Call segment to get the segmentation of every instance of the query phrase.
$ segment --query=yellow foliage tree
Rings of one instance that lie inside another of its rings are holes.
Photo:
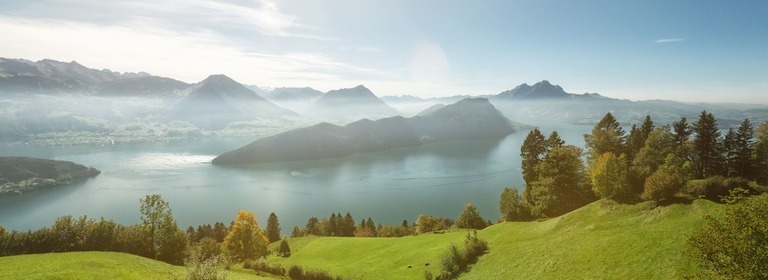
[[[226,253],[230,258],[236,261],[241,261],[251,259],[257,259],[266,255],[269,242],[263,231],[260,227],[254,213],[244,210],[240,210],[237,215],[231,228],[223,242],[223,246]]]

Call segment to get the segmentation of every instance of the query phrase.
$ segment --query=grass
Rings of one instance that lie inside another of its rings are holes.
[[[696,268],[690,257],[691,249],[686,242],[689,233],[703,225],[705,215],[722,213],[722,206],[708,201],[700,200],[685,204],[655,207],[650,203],[626,205],[604,200],[600,200],[563,216],[540,222],[501,223],[479,231],[479,236],[488,241],[490,249],[468,273],[462,274],[461,279],[680,279],[695,274]],[[355,238],[305,237],[288,240],[294,255],[288,258],[270,257],[269,261],[286,265],[298,264],[306,268],[320,269],[354,279],[423,279],[424,270],[428,269],[435,275],[439,269],[439,255],[446,251],[451,242],[462,245],[466,231],[455,231],[442,234],[430,234],[399,238]],[[424,266],[425,261],[431,263],[429,267]]]
[[[147,279],[183,279],[186,272],[185,268],[129,254],[110,252],[73,252],[69,253],[56,253],[23,255],[4,257],[0,257],[0,279],[130,279],[142,280]],[[228,279],[236,280],[259,279],[273,279],[259,276],[241,269],[233,269],[228,275]]]
[[[467,273],[461,275],[460,279],[682,279],[696,274],[696,266],[690,258],[692,248],[686,242],[689,234],[705,223],[704,216],[711,214],[718,215],[724,211],[722,206],[708,201],[697,200],[692,203],[655,207],[650,203],[627,205],[605,200],[600,200],[560,217],[538,222],[514,222],[497,224],[478,232],[480,237],[488,241],[490,249]],[[438,234],[434,233],[398,238],[362,238],[308,237],[296,238],[288,240],[293,254],[287,258],[269,256],[268,261],[286,266],[297,264],[307,269],[319,269],[351,279],[423,279],[424,270],[429,270],[436,276],[440,266],[439,259],[452,242],[463,247],[463,240],[468,231],[458,230]],[[127,254],[106,252],[76,252],[0,257],[0,279],[183,279],[185,268]],[[269,279],[236,266],[231,269],[228,279]],[[275,242],[271,249],[276,250],[279,242]]]

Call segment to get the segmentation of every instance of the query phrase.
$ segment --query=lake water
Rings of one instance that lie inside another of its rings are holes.
[[[0,198],[0,225],[13,230],[26,230],[50,226],[56,218],[63,215],[103,217],[125,224],[139,223],[139,200],[148,194],[160,194],[169,202],[180,227],[233,220],[239,208],[255,212],[263,227],[270,212],[275,212],[279,217],[283,233],[287,235],[294,226],[303,226],[310,216],[326,216],[333,212],[351,213],[357,221],[370,216],[377,223],[398,224],[405,218],[411,223],[421,214],[452,217],[458,216],[464,204],[471,202],[477,205],[483,216],[494,221],[499,217],[498,198],[504,187],[522,187],[519,150],[528,131],[521,131],[500,140],[446,142],[354,155],[339,159],[276,163],[237,167],[212,166],[210,162],[215,156],[251,142],[252,138],[217,138],[108,146],[24,146],[0,145],[0,156],[26,156],[71,161],[94,167],[103,172],[93,179],[64,187],[42,190],[24,195]],[[568,144],[583,146],[583,136],[592,126],[564,125],[541,125],[542,132],[548,134],[554,128]]]

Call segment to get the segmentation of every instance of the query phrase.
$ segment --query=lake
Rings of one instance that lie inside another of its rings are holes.
[[[236,167],[211,165],[209,161],[217,155],[252,142],[254,138],[212,138],[107,146],[46,146],[0,145],[0,156],[26,156],[70,161],[97,168],[103,172],[97,177],[65,187],[42,190],[24,195],[0,198],[0,224],[10,230],[27,230],[50,226],[56,218],[63,215],[103,217],[125,224],[140,223],[139,200],[148,194],[161,194],[170,205],[180,228],[221,221],[227,223],[233,219],[239,209],[254,211],[263,227],[270,212],[275,212],[279,217],[283,234],[289,234],[294,226],[305,226],[308,217],[350,212],[356,221],[371,216],[376,223],[399,224],[404,218],[412,224],[420,214],[457,218],[465,203],[474,203],[485,218],[495,222],[499,218],[498,199],[504,187],[523,187],[519,149],[528,131],[520,131],[500,140],[446,142],[353,155],[338,159],[275,163]],[[547,136],[554,128],[568,144],[583,146],[583,134],[591,130],[591,126],[550,124],[539,126]]]

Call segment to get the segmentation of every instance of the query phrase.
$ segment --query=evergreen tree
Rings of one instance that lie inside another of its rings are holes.
[[[538,166],[539,178],[532,185],[527,187],[525,191],[530,199],[526,200],[534,217],[552,217],[560,215],[577,208],[594,199],[592,192],[583,181],[584,167],[580,157],[582,152],[580,148],[574,146],[566,145],[549,151],[544,159]]]
[[[590,134],[584,134],[585,146],[588,150],[588,162],[590,162],[604,153],[609,152],[619,155],[625,153],[626,149],[624,136],[625,132],[615,118],[611,113],[607,113],[599,123],[595,125]]]
[[[628,182],[632,193],[639,194],[643,191],[645,180],[659,168],[665,161],[667,155],[674,152],[676,144],[673,133],[671,133],[668,127],[664,126],[653,130],[647,138],[643,147],[638,153],[633,160],[628,175]]]
[[[365,223],[365,227],[371,230],[374,236],[377,236],[378,232],[374,222],[371,217],[368,217]]]
[[[754,178],[760,183],[764,185],[768,183],[768,120],[765,120],[758,128],[756,134],[757,141],[754,145],[754,171]]]
[[[352,216],[349,212],[347,212],[343,220],[344,228],[343,236],[351,237],[355,235],[355,222]]]
[[[720,175],[724,173],[722,153],[721,152],[722,148],[719,142],[720,133],[718,130],[716,120],[712,114],[702,110],[699,118],[693,126],[695,134],[693,143],[694,147],[694,165],[699,178],[706,178],[711,176]]]
[[[313,235],[318,236],[322,235],[320,230],[319,227],[319,219],[315,217],[310,217],[312,218],[309,218],[307,223],[305,227],[305,231],[307,235]]]
[[[565,143],[560,137],[557,131],[553,131],[547,139],[546,142],[546,150],[545,152],[564,145]]]
[[[539,130],[535,128],[529,132],[521,147],[522,169],[523,178],[526,184],[529,185],[539,178],[536,172],[536,168],[544,156],[547,150],[547,141],[544,136]]]
[[[266,234],[267,238],[271,244],[272,243],[280,240],[280,234],[281,228],[279,223],[278,218],[274,212],[272,212],[269,216],[267,221]]]
[[[736,167],[735,167],[737,155],[736,152],[736,133],[733,128],[729,128],[728,132],[726,134],[723,138],[722,143],[722,157],[725,164],[723,174],[727,176],[735,176],[736,171]]]
[[[293,238],[305,236],[304,232],[297,226],[295,226],[292,231],[291,234],[291,238]]]
[[[278,253],[280,256],[285,257],[289,257],[291,254],[291,250],[287,241],[288,240],[283,239],[282,240],[279,246]]]
[[[328,221],[328,227],[325,233],[329,236],[339,236],[339,229],[341,226],[337,221],[337,217],[335,213],[332,213]]]
[[[754,153],[755,143],[753,139],[754,134],[754,130],[749,119],[744,119],[744,120],[739,127],[736,133],[735,140],[735,146],[734,151],[736,156],[733,162],[734,176],[749,179],[755,179],[754,168],[755,164]]]
[[[643,123],[639,128],[633,125],[627,140],[628,152],[629,159],[632,160],[644,145],[646,140],[655,128],[655,126],[649,115],[646,115]]]
[[[684,145],[689,139],[692,133],[691,127],[687,122],[687,118],[683,117],[678,121],[673,123],[674,141],[678,147]]]
[[[213,230],[213,234],[212,239],[213,237],[216,241],[217,242],[223,242],[225,238],[228,233],[228,230],[224,223],[220,222],[216,222],[214,225]]]

